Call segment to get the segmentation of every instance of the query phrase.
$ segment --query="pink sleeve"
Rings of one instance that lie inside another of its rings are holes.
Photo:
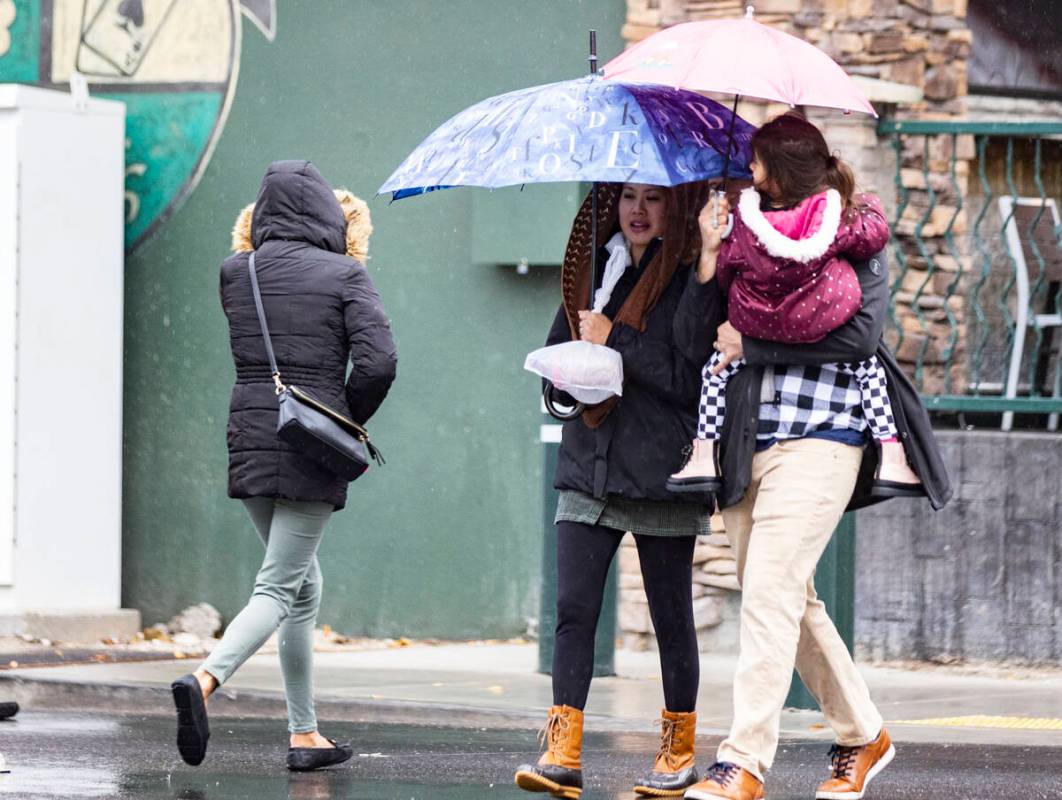
[[[848,256],[851,260],[860,261],[867,259],[884,249],[890,238],[891,232],[879,198],[872,194],[860,194],[855,197],[855,204],[845,216],[838,232],[837,245],[837,252]]]
[[[737,222],[735,218],[735,226],[731,233],[723,242],[717,258],[717,277],[723,291],[728,292],[731,285],[745,263],[737,242]]]

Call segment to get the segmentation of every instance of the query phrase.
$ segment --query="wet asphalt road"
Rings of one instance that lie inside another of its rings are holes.
[[[13,773],[0,776],[0,798],[112,798],[126,800],[324,800],[330,798],[441,800],[532,797],[511,785],[514,766],[538,753],[535,732],[433,727],[392,726],[334,722],[321,725],[325,735],[353,740],[356,756],[345,765],[315,773],[291,774],[284,767],[286,736],[282,722],[259,719],[214,719],[208,759],[198,769],[184,765],[176,754],[170,717],[24,711],[15,721],[0,722],[0,749]],[[867,800],[984,800],[1006,798],[1062,800],[1062,752],[1049,748],[918,745],[900,745],[897,760],[874,783]],[[649,734],[589,734],[584,747],[585,800],[634,797],[627,787],[651,762],[657,743]],[[826,745],[820,742],[784,743],[767,786],[768,800],[809,799],[825,773]],[[699,763],[709,763],[716,740],[698,741]]]

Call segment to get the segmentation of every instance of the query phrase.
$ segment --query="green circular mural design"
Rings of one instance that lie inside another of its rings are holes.
[[[93,97],[120,100],[126,104],[126,249],[132,251],[172,215],[197,184],[223,129],[237,78],[244,15],[271,41],[275,36],[276,0],[0,0],[0,82],[24,83],[66,91],[74,71],[85,75]]]

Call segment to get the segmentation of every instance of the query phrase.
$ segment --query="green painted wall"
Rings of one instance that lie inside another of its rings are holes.
[[[311,158],[329,180],[369,199],[394,167],[432,128],[462,108],[490,94],[585,73],[587,28],[596,27],[604,59],[619,51],[624,0],[329,0],[284,0],[272,44],[245,24],[238,87],[224,134],[198,188],[177,214],[127,261],[124,549],[124,605],[142,609],[146,623],[158,622],[192,602],[210,601],[229,619],[248,597],[262,551],[239,502],[227,499],[224,431],[233,371],[217,291],[217,267],[227,253],[230,226],[242,204],[252,201],[266,164],[277,158]],[[541,266],[521,277],[510,267],[473,263],[479,253],[498,251],[497,242],[509,238],[514,261],[524,254],[550,253],[559,264],[566,232],[556,219],[570,219],[578,188],[529,187],[517,197],[496,196],[504,214],[490,207],[486,190],[452,190],[389,205],[384,197],[370,201],[375,225],[369,266],[393,320],[399,355],[399,378],[371,427],[389,462],[354,484],[348,508],[334,517],[320,552],[326,587],[321,621],[351,634],[462,637],[511,635],[520,632],[535,608],[542,511],[537,381],[521,369],[525,353],[540,345],[559,299],[558,270]],[[527,218],[541,219],[541,241],[514,239],[509,230],[528,236]]]

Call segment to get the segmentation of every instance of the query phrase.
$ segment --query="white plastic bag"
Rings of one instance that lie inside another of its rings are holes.
[[[535,350],[526,357],[524,368],[548,380],[558,389],[566,392],[578,401],[588,405],[599,403],[614,395],[622,395],[623,373],[622,356],[612,348],[583,341],[572,341]],[[621,233],[616,233],[605,246],[609,254],[600,288],[595,293],[592,311],[601,314],[611,298],[611,294],[621,276],[631,263],[628,244]]]
[[[524,368],[550,381],[556,388],[569,394],[578,401],[588,405],[599,403],[614,395],[622,395],[623,373],[622,357],[619,352],[609,347],[584,341],[572,341],[534,350],[526,358]]]

